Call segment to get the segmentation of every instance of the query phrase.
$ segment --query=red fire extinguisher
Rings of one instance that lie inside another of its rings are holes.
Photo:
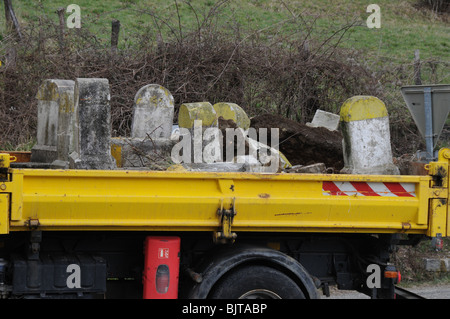
[[[143,299],[177,299],[178,295],[179,267],[180,237],[164,237],[150,236],[145,238],[145,246],[144,250],[145,256],[145,261],[143,277]]]

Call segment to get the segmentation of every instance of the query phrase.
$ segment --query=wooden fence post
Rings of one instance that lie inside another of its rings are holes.
[[[12,5],[11,0],[4,0],[5,14],[7,29],[15,29],[16,33],[17,36],[19,40],[22,40],[21,28],[14,12]]]
[[[120,21],[115,19],[113,20],[112,21],[111,43],[111,50],[114,54],[117,50],[118,43],[120,28]]]
[[[65,18],[64,13],[65,15],[65,8],[63,7],[61,7],[57,9],[56,13],[58,14],[59,20],[59,26],[58,39],[60,48],[60,52],[63,53],[65,48],[64,38],[65,36]]]
[[[422,83],[421,78],[421,74],[420,55],[420,51],[417,49],[416,48],[414,55],[414,75],[415,85],[421,85]]]

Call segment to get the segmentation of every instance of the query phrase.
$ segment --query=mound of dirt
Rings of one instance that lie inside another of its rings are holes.
[[[342,136],[340,132],[336,131],[331,131],[322,127],[310,127],[292,120],[290,120],[278,115],[266,114],[251,118],[251,127],[257,129],[264,128],[268,128],[268,142],[270,145],[270,128],[279,128],[279,150],[285,155],[292,165],[308,165],[316,163],[323,163],[329,168],[333,168],[336,173],[344,167],[342,147]]]

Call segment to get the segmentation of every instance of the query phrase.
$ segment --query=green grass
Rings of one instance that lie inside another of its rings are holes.
[[[56,9],[75,3],[80,6],[82,27],[90,30],[103,45],[109,46],[111,30],[111,20],[116,19],[121,21],[119,48],[133,47],[137,43],[139,35],[146,32],[154,36],[160,32],[165,39],[177,37],[195,29],[204,22],[206,17],[212,14],[213,19],[208,21],[221,31],[237,34],[237,27],[244,38],[250,31],[261,30],[256,35],[261,39],[273,40],[273,35],[281,35],[288,37],[303,38],[311,30],[310,37],[320,44],[337,32],[328,44],[339,42],[339,48],[360,52],[363,61],[374,71],[384,75],[400,66],[405,68],[403,72],[388,74],[389,78],[382,81],[387,96],[388,110],[406,107],[399,91],[400,86],[413,84],[413,65],[414,51],[419,48],[422,61],[433,60],[446,62],[448,65],[440,64],[434,74],[426,62],[421,71],[423,84],[450,83],[450,24],[430,11],[416,8],[416,0],[389,1],[385,0],[376,1],[381,11],[381,29],[369,29],[366,25],[366,20],[370,14],[365,11],[372,0],[326,0],[249,0],[245,1],[229,0],[221,4],[216,0],[108,0],[102,1],[80,0],[11,0],[21,25],[36,23],[44,17],[58,23]],[[349,24],[354,25],[344,33],[336,31]],[[5,31],[5,23],[0,23],[0,40]],[[4,7],[0,4],[0,16],[4,16]]]
[[[29,140],[23,143],[18,145],[14,145],[10,143],[6,143],[2,145],[0,145],[0,150],[9,151],[31,151],[31,150],[36,143],[36,141],[34,138],[30,138]]]
[[[314,37],[325,39],[345,23],[355,22],[359,25],[352,28],[344,37],[341,46],[348,49],[356,49],[364,53],[369,61],[382,63],[386,58],[390,61],[403,63],[412,61],[415,49],[420,49],[422,59],[433,58],[450,61],[450,47],[449,25],[428,12],[414,8],[415,0],[395,1],[380,0],[376,2],[381,8],[381,29],[368,29],[365,22],[370,13],[366,13],[366,7],[374,1],[360,0],[355,1],[345,0],[336,0],[331,3],[325,0],[307,1],[256,0],[244,1],[232,0],[216,9],[218,13],[215,23],[225,29],[233,27],[234,21],[238,21],[242,28],[263,29],[269,32],[285,32],[300,31],[294,36],[300,36],[302,31],[292,23],[286,23],[281,26],[280,22],[298,16],[297,21],[304,20],[309,26],[315,21]],[[100,1],[78,0],[74,2],[80,6],[82,27],[88,28],[107,44],[109,40],[112,19],[121,20],[121,46],[131,42],[134,35],[147,28],[153,28],[156,20],[169,35],[172,31],[164,25],[163,20],[169,23],[175,33],[184,32],[197,26],[197,21],[201,22],[211,9],[218,7],[215,0],[191,0],[189,5],[181,0],[148,0],[144,1],[130,0],[110,0]],[[56,8],[65,7],[75,1],[61,0],[47,1],[13,0],[14,8],[21,24],[38,21],[39,17],[46,16],[57,22]],[[5,26],[1,23],[0,32],[4,32]],[[178,19],[180,19],[182,27],[178,29]],[[2,5],[0,15],[4,16]]]

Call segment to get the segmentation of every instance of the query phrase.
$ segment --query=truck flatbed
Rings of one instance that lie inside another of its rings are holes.
[[[437,176],[408,176],[317,174],[275,174],[148,171],[127,171],[16,169],[9,169],[7,181],[0,182],[0,196],[3,210],[0,229],[4,233],[38,228],[42,230],[154,230],[177,231],[223,231],[222,227],[231,227],[234,232],[248,231],[299,232],[401,233],[422,234],[433,237],[437,234],[447,236],[448,196],[448,180],[442,185],[443,177],[448,170],[448,151],[442,152],[439,161],[431,164],[429,174],[440,173],[440,182],[436,184]],[[230,231],[226,228],[224,237],[231,236]]]
[[[0,154],[0,295],[4,297],[25,298],[105,297],[188,298],[318,298],[317,287],[328,291],[329,285],[337,285],[339,289],[356,290],[376,298],[417,298],[395,288],[400,276],[394,266],[389,263],[391,253],[396,245],[412,245],[427,237],[439,238],[448,236],[449,171],[450,149],[441,149],[438,160],[427,165],[428,175],[419,176],[265,173],[105,170],[67,170],[10,168],[10,154]]]

